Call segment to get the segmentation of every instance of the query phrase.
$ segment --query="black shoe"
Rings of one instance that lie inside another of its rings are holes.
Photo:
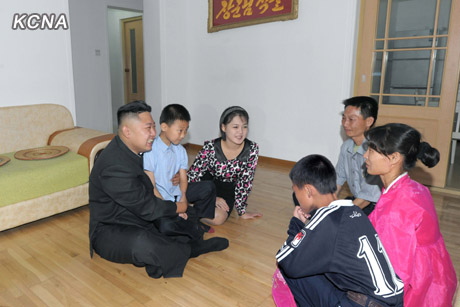
[[[199,256],[199,255],[215,251],[220,251],[226,249],[229,245],[229,241],[225,238],[217,237],[216,237],[206,240],[201,240],[195,241],[191,243],[191,251],[190,258],[194,258]]]

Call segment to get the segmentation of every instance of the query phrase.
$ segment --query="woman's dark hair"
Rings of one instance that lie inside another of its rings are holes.
[[[226,134],[225,133],[222,129],[222,125],[226,125],[232,121],[235,116],[239,116],[243,118],[248,124],[249,122],[249,116],[245,109],[239,106],[232,106],[226,109],[225,109],[220,118],[219,124],[219,128],[221,133],[222,138],[225,142],[226,138]]]
[[[137,101],[133,101],[120,107],[117,112],[117,120],[119,128],[121,124],[124,119],[128,117],[134,116],[138,116],[138,114],[145,112],[151,112],[151,107],[144,102],[145,101],[138,100]]]
[[[290,171],[289,176],[293,184],[298,187],[302,187],[307,184],[314,186],[320,194],[324,194],[335,193],[337,189],[335,168],[327,158],[321,155],[313,154],[315,155],[309,155],[298,161]]]
[[[440,156],[439,151],[435,148],[431,147],[427,142],[421,142],[421,134],[415,129],[407,125],[399,123],[392,123],[377,127],[376,127],[366,132],[365,134],[369,147],[377,152],[386,156],[398,152],[404,156],[403,169],[407,172],[415,166],[417,159],[421,160],[422,163],[430,168],[435,166],[439,162]]]

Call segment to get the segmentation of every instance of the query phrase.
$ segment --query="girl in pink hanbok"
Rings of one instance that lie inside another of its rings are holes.
[[[439,151],[421,140],[421,136],[418,131],[407,125],[392,123],[369,130],[366,135],[369,147],[364,156],[366,160],[367,172],[372,175],[380,175],[384,188],[381,196],[369,218],[374,226],[397,274],[404,281],[404,306],[412,306],[416,307],[425,306],[451,306],[457,283],[456,274],[439,228],[438,219],[430,192],[425,186],[412,180],[407,172],[414,167],[418,159],[429,168],[435,166],[439,160]]]

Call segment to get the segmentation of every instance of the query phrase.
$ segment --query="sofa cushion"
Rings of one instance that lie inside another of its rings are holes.
[[[53,104],[39,104],[35,105],[0,107],[0,130],[2,134],[0,138],[0,149],[1,153],[10,152],[31,148],[46,146],[50,135],[56,131],[73,128],[74,124],[72,116],[70,112],[65,106]]]
[[[69,152],[61,156],[55,158],[43,160],[18,160],[14,158],[14,152],[1,155],[10,157],[11,161],[0,167],[0,184],[1,188],[0,199],[0,207],[64,190],[86,183],[89,178],[88,162],[87,158],[73,152]]]

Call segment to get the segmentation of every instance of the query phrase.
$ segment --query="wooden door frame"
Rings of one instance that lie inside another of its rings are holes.
[[[441,93],[442,101],[439,108],[432,108],[426,107],[417,109],[421,116],[425,113],[439,112],[439,120],[452,127],[453,123],[460,73],[460,0],[452,0],[451,9],[451,15],[449,21],[449,36],[445,58],[443,77],[447,74],[455,75],[455,78],[443,79]],[[371,86],[373,67],[362,63],[373,63],[373,53],[369,50],[374,50],[374,43],[372,39],[375,36],[378,16],[370,16],[370,14],[365,14],[367,7],[374,8],[378,5],[378,0],[360,0],[360,11],[358,35],[354,84],[354,95],[369,95],[371,92]],[[438,135],[438,145],[434,147],[446,146],[446,150],[441,151],[441,159],[438,166],[443,169],[444,177],[438,185],[444,187],[446,182],[451,142],[451,133],[448,135]],[[386,109],[398,108],[399,106],[384,105]],[[457,55],[456,58],[448,55],[453,54]],[[386,115],[379,110],[379,115]],[[364,27],[372,24],[372,27]],[[378,15],[378,8],[375,10]]]
[[[122,53],[124,76],[123,80],[124,92],[124,104],[128,104],[128,99],[129,91],[126,89],[130,89],[129,84],[126,72],[126,62],[125,64],[126,56],[126,49],[125,51],[126,43],[126,39],[124,28],[125,23],[139,20],[143,21],[143,15],[132,17],[121,19],[120,20],[120,24],[122,36]],[[144,81],[145,83],[145,78]]]

